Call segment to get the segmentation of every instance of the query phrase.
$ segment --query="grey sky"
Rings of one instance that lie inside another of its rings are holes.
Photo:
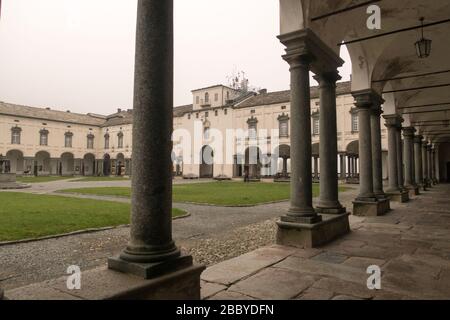
[[[0,22],[0,101],[37,106],[49,106],[56,109],[107,114],[112,113],[117,108],[131,108],[133,89],[134,43],[137,0],[2,0],[2,18]],[[190,91],[196,88],[222,83],[227,85],[227,76],[238,70],[244,70],[252,85],[265,88],[271,91],[289,89],[288,65],[281,59],[283,47],[276,38],[279,32],[278,0],[175,0],[175,105],[192,103]],[[345,80],[349,78],[350,68],[347,64],[341,73]],[[345,52],[343,59],[349,61]]]

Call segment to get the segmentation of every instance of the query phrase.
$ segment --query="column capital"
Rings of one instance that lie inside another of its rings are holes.
[[[408,127],[404,127],[402,128],[404,137],[413,138],[416,131],[417,130],[413,127],[412,126]]]
[[[386,121],[386,127],[391,128],[397,128],[400,126],[401,126],[400,116],[396,114],[391,114],[389,115],[384,115],[383,117]]]
[[[320,87],[332,85],[335,86],[337,81],[342,79],[342,78],[337,70],[333,71],[331,71],[318,74],[313,77],[313,78],[319,83]]]
[[[361,109],[374,107],[379,108],[384,102],[384,101],[378,93],[372,89],[363,89],[365,90],[361,90],[352,92],[352,94],[355,100],[355,103],[354,103],[357,108],[363,108]]]
[[[414,142],[417,143],[422,143],[422,140],[425,138],[421,135],[415,135],[414,138]]]
[[[299,30],[278,36],[278,38],[282,44],[286,46],[286,53],[283,57],[289,64],[292,59],[295,61],[299,57],[307,57],[310,59],[311,69],[315,74],[320,74],[335,71],[344,64],[344,61],[310,29],[306,27],[306,29]]]
[[[427,151],[431,151],[432,149],[432,144],[428,144],[426,145]]]

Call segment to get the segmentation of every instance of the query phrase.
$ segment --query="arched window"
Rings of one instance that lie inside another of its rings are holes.
[[[104,149],[107,149],[105,150],[109,149],[110,141],[110,136],[107,132],[104,136]]]
[[[43,130],[40,130],[40,145],[43,146],[47,146],[48,144],[48,137],[49,131],[45,129],[41,129]]]
[[[21,138],[21,133],[22,129],[16,126],[11,129],[11,144],[20,144]]]
[[[90,134],[87,135],[87,149],[94,149],[94,135],[90,133]]]
[[[209,103],[209,94],[207,91],[205,94],[205,104]]]
[[[123,146],[124,134],[121,132],[119,132],[118,135],[118,147],[119,149],[123,148]]]
[[[72,143],[73,133],[71,132],[66,132],[65,135],[65,148],[72,148]]]

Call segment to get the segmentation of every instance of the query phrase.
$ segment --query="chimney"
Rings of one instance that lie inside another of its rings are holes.
[[[259,92],[259,94],[267,94],[267,89],[261,89]]]
[[[47,110],[51,110],[51,108],[49,107],[44,108]]]
[[[71,113],[71,111],[69,110],[65,111],[68,113]]]
[[[122,112],[121,108],[118,108],[117,111],[117,113],[121,113]]]

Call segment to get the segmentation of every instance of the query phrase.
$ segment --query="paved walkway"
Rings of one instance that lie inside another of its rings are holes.
[[[406,204],[394,204],[394,210],[385,216],[373,218],[363,218],[351,217],[352,233],[322,248],[305,250],[279,246],[269,246],[209,267],[202,275],[202,297],[209,299],[330,299],[338,300],[357,299],[450,299],[450,185],[439,185],[421,196]],[[381,290],[368,290],[367,285],[367,268],[372,265],[378,266],[382,269]]]

